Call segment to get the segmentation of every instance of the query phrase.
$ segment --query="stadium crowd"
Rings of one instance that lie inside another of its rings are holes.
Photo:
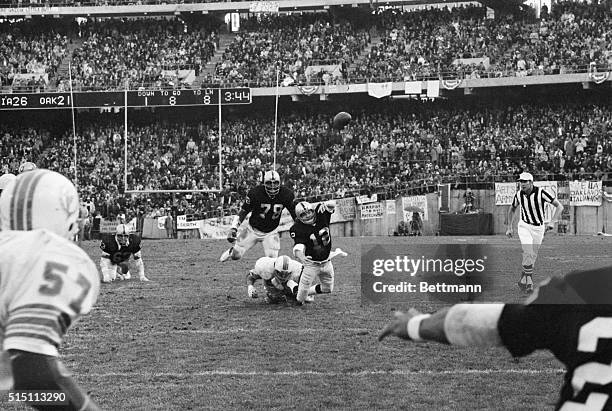
[[[433,9],[414,12],[399,12],[395,10],[387,10],[380,14],[380,27],[383,31],[382,41],[375,45],[353,74],[354,78],[378,78],[400,80],[406,79],[438,78],[441,72],[444,77],[458,77],[478,78],[488,76],[500,77],[571,73],[587,67],[603,68],[611,66],[612,48],[609,38],[612,22],[609,18],[609,6],[571,2],[557,3],[551,14],[545,9],[538,20],[528,14],[521,16],[500,16],[490,20],[486,16],[486,8],[473,6],[454,9]]]
[[[157,88],[166,87],[177,88],[181,86],[180,70],[194,70],[195,77],[213,54],[216,47],[216,33],[205,27],[189,26],[177,19],[169,20],[161,19],[152,24],[150,20],[137,20],[129,21],[117,20],[86,23],[79,30],[84,43],[74,51],[72,58],[72,74],[75,90],[123,89],[128,80],[131,89],[153,86]]]
[[[335,198],[376,192],[391,197],[401,193],[425,193],[443,182],[476,184],[514,180],[521,170],[528,169],[540,179],[612,178],[612,119],[608,105],[576,105],[554,106],[527,104],[502,108],[473,108],[457,107],[443,103],[420,103],[408,109],[392,108],[354,112],[354,121],[341,132],[330,130],[328,113],[293,113],[279,119],[277,155],[278,170],[286,183],[301,197]],[[84,199],[91,201],[104,217],[127,213],[161,213],[160,208],[179,207],[184,211],[215,215],[239,205],[249,188],[273,162],[273,120],[260,114],[250,113],[224,122],[222,127],[224,187],[222,193],[123,195],[124,150],[123,127],[119,122],[91,120],[77,130],[79,188]],[[214,120],[194,123],[156,121],[147,116],[128,128],[128,188],[133,190],[210,189],[218,187],[218,127]],[[73,142],[72,129],[61,132],[30,128],[5,128],[0,132],[0,172],[16,172],[20,163],[27,160],[73,177]]]
[[[275,84],[278,69],[283,75],[282,81],[288,74],[296,82],[304,84],[319,83],[326,71],[320,68],[316,70],[307,70],[309,66],[340,66],[337,73],[329,72],[328,76],[342,77],[342,73],[346,73],[349,64],[355,60],[370,42],[370,36],[367,30],[354,28],[350,22],[335,23],[333,17],[326,13],[314,13],[301,15],[279,16],[268,16],[264,18],[253,18],[244,23],[245,30],[237,35],[233,43],[228,46],[221,61],[216,65],[214,82],[228,81],[232,82],[253,81],[259,84]]]
[[[4,25],[1,48],[0,77],[3,86],[12,84],[16,73],[46,72],[51,88],[67,89],[68,74],[56,75],[56,69],[64,57],[71,61],[74,89],[123,89],[128,79],[133,90],[142,87],[192,87],[196,77],[187,78],[178,69],[192,69],[203,78],[196,84],[228,84],[271,85],[275,83],[277,69],[281,70],[283,84],[311,84],[435,78],[523,76],[609,70],[612,65],[612,21],[609,17],[609,3],[594,4],[563,2],[555,4],[551,14],[544,8],[539,19],[527,12],[487,18],[486,7],[435,8],[409,11],[389,9],[369,15],[367,19],[325,12],[284,15],[261,15],[242,21],[242,27],[215,66],[212,74],[202,72],[219,45],[219,27],[210,19],[116,19],[90,20],[78,25],[74,22],[45,22],[42,27],[25,22]],[[66,55],[67,43],[73,43],[73,49]],[[25,85],[33,85],[27,79],[19,81]]]
[[[14,24],[0,24],[0,86],[13,85],[14,81],[18,87],[24,84],[42,87],[46,86],[45,76],[47,80],[55,75],[58,67],[66,53],[69,40],[66,33],[54,24],[36,24],[27,21]],[[21,77],[24,73],[33,75],[30,79]],[[30,81],[33,76],[34,80]]]

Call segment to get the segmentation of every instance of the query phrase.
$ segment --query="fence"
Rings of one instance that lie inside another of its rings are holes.
[[[422,219],[422,235],[438,235],[441,230],[441,204],[447,209],[446,213],[457,213],[463,210],[466,190],[450,189],[449,185],[448,190],[419,195],[401,196],[391,200],[382,200],[375,194],[371,196],[365,195],[337,200],[336,212],[332,218],[331,233],[333,237],[372,236],[390,236],[398,233],[401,222],[409,222],[414,212],[418,212]],[[541,182],[554,191],[565,209],[559,222],[560,232],[577,235],[594,235],[600,232],[612,233],[612,188],[598,185],[594,193],[598,196],[600,205],[571,205],[578,201],[579,195],[574,191],[570,191],[570,184],[566,182]],[[178,231],[178,238],[198,238],[219,239],[226,238],[233,216],[197,220],[192,216],[178,216],[176,227]],[[474,195],[474,206],[481,213],[491,214],[493,234],[504,234],[506,229],[507,213],[508,208],[507,199],[499,199],[501,189],[476,189],[471,191]],[[143,223],[143,237],[148,238],[166,238],[166,232],[161,229],[145,229],[149,227],[158,227],[158,219],[145,219]],[[292,221],[286,210],[281,219],[279,231],[288,231]]]

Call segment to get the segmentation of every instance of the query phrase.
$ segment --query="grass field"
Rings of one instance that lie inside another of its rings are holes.
[[[362,244],[461,242],[459,238],[422,237],[418,238],[338,238],[333,243],[349,253],[349,257],[335,259],[336,282],[334,295],[316,297],[315,303],[302,307],[264,305],[263,299],[249,299],[246,295],[245,274],[263,252],[259,244],[241,261],[219,264],[218,257],[228,244],[223,241],[175,240],[144,241],[143,256],[150,284],[132,280],[104,285],[95,308],[69,331],[61,352],[62,358],[77,380],[105,410],[255,409],[379,409],[458,410],[490,409],[505,410],[552,409],[562,380],[562,366],[549,353],[536,353],[517,362],[503,349],[458,349],[435,344],[415,344],[393,339],[377,342],[376,337],[395,309],[407,309],[405,304],[362,304],[360,293],[360,252]],[[584,267],[612,264],[611,247],[612,238],[553,236],[545,239],[537,265],[538,279]],[[502,299],[506,302],[521,301],[524,297],[516,286],[520,256],[519,240],[490,237],[468,240],[498,244],[507,250],[500,270],[495,273],[507,287]],[[97,263],[99,257],[98,242],[84,242],[84,247]],[[424,303],[419,310],[434,310],[442,304]],[[284,238],[282,253],[290,253],[290,243]]]

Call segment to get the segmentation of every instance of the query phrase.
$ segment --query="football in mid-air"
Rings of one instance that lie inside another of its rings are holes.
[[[347,124],[351,121],[352,117],[349,113],[345,112],[340,112],[334,116],[333,123],[332,125],[334,129],[339,130],[343,129]]]

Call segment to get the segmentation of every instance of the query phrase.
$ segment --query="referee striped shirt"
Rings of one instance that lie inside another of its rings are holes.
[[[521,213],[521,220],[529,224],[539,226],[544,223],[545,213],[545,203],[551,203],[556,199],[546,191],[534,185],[532,191],[528,195],[520,189],[513,198],[512,206],[513,208],[520,207]]]

